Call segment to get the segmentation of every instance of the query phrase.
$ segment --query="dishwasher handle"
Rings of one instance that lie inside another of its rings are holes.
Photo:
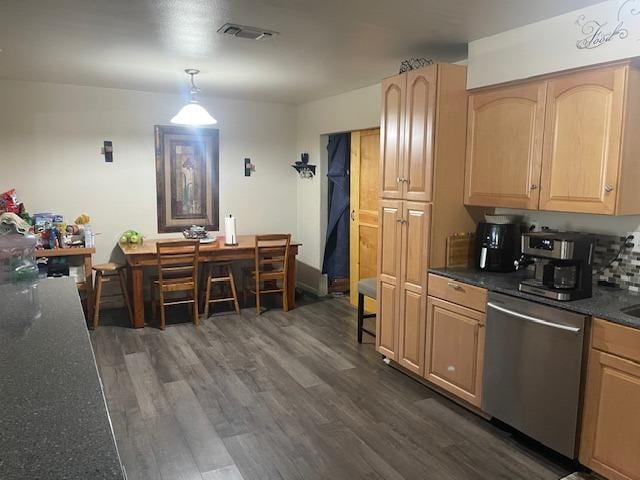
[[[578,327],[569,326],[547,321],[536,317],[534,317],[502,307],[492,302],[487,302],[487,306],[503,313],[523,319],[531,322],[549,327],[563,330],[574,333],[579,333],[582,329]]]

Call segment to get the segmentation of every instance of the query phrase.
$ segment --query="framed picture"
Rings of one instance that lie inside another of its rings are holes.
[[[192,225],[199,225],[213,231],[219,231],[219,129],[155,125],[155,134],[157,206],[158,233],[182,231]]]

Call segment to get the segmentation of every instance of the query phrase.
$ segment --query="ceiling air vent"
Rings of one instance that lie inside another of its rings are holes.
[[[275,36],[279,34],[278,32],[263,29],[259,28],[228,23],[221,27],[218,31],[220,33],[246,39],[259,40],[267,39]]]

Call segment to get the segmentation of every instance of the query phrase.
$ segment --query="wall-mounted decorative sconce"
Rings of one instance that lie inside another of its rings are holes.
[[[301,161],[296,161],[292,167],[297,171],[301,178],[306,178],[311,179],[315,174],[316,166],[309,164],[309,153],[301,153]]]
[[[244,175],[248,177],[252,175],[250,174],[255,171],[255,165],[253,164],[252,163],[250,158],[245,158],[244,161]]]
[[[113,162],[113,146],[112,141],[104,141],[103,144],[101,151],[105,158],[105,162],[109,163]]]

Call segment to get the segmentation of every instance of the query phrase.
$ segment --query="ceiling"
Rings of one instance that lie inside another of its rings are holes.
[[[205,95],[291,103],[301,103],[372,84],[396,72],[402,59],[419,55],[442,61],[457,61],[466,58],[466,45],[469,41],[596,3],[600,0],[212,0],[0,0],[0,78],[28,80],[164,92],[186,91],[187,78],[182,69],[195,66],[203,71],[196,80]],[[264,41],[254,41],[224,36],[216,31],[227,21],[281,32],[280,36]]]

